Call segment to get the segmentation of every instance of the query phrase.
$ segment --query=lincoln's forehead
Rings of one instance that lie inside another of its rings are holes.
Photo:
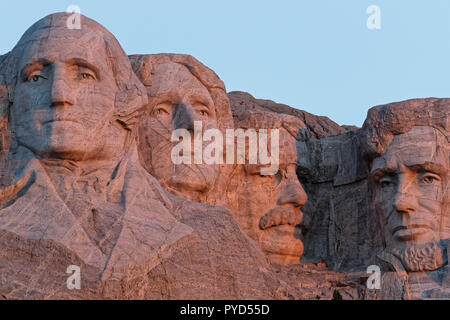
[[[420,126],[422,127],[415,127],[407,133],[395,136],[384,154],[373,161],[372,172],[381,169],[396,169],[400,164],[409,167],[420,166],[426,164],[436,164],[448,168],[449,162],[448,144],[444,135],[439,131],[431,127]]]

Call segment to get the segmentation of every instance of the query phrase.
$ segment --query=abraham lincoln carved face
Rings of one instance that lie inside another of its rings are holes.
[[[373,161],[371,174],[375,182],[375,205],[377,213],[381,216],[384,223],[384,236],[387,247],[406,248],[412,246],[421,245],[440,240],[440,230],[442,222],[442,206],[446,191],[449,172],[449,155],[446,147],[446,140],[442,133],[431,127],[419,126],[406,133],[395,136],[385,153]]]
[[[362,149],[369,164],[371,180],[371,217],[375,239],[379,240],[384,250],[377,257],[397,268],[413,272],[436,270],[447,263],[446,244],[450,236],[449,211],[449,176],[450,168],[449,155],[448,114],[450,99],[430,99],[417,99],[375,107],[370,110],[362,131]]]

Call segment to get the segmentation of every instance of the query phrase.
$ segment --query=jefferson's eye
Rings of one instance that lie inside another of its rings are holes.
[[[163,105],[159,105],[157,106],[156,106],[152,112],[153,115],[158,116],[164,116],[169,114],[169,113]]]

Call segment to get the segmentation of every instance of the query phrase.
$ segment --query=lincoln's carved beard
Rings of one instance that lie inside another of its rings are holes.
[[[442,242],[432,242],[422,246],[416,246],[402,249],[394,248],[389,251],[392,255],[399,259],[407,272],[419,272],[432,271],[442,267],[448,263],[447,246],[444,246]]]

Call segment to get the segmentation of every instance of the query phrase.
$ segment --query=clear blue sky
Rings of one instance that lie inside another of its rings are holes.
[[[329,0],[302,1],[230,0],[221,2],[209,0],[172,1],[154,0],[101,1],[97,0],[42,1],[9,1],[2,11],[0,53],[5,53],[12,48],[26,29],[39,19],[50,13],[64,11],[72,4],[79,5],[82,13],[106,26],[118,39],[128,54],[171,52],[192,54],[219,74],[229,91],[246,91],[258,98],[269,99],[320,115],[325,115],[340,124],[362,125],[368,109],[375,105],[419,97],[450,97],[450,0],[347,0],[343,1]],[[381,30],[368,30],[366,8],[371,4],[381,7]]]

